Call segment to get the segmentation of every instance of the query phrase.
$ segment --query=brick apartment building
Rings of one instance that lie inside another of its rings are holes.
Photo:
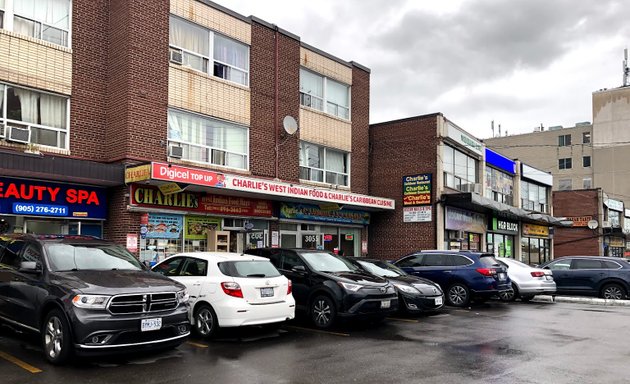
[[[181,251],[215,249],[239,251],[247,247],[278,246],[341,249],[349,256],[367,253],[367,228],[376,215],[394,209],[394,200],[368,195],[370,70],[357,63],[344,61],[300,41],[298,36],[252,16],[246,17],[206,0],[43,0],[0,0],[0,55],[0,117],[0,231],[97,235],[125,244],[145,259]]]
[[[482,142],[455,125],[439,113],[370,125],[370,193],[396,200],[395,210],[375,215],[370,226],[370,256],[392,259],[423,249],[455,249],[492,252],[499,256],[512,257],[529,264],[539,264],[553,258],[553,227],[567,225],[554,215],[551,199],[552,175],[506,157],[485,147]]]

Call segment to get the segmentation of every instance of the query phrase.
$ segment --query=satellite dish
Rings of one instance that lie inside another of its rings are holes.
[[[292,135],[296,133],[298,129],[298,125],[296,119],[291,116],[288,115],[284,117],[283,122],[283,127],[285,131],[288,135]]]
[[[597,220],[590,220],[587,224],[588,228],[591,229],[596,229],[598,227],[598,223]]]

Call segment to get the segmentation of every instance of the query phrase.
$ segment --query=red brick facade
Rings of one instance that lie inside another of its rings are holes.
[[[554,233],[554,258],[573,255],[603,255],[600,251],[601,245],[600,229],[591,230],[587,227],[583,227],[565,228],[557,227]],[[601,191],[596,189],[590,190],[566,191],[553,191],[553,199],[554,215],[558,217],[575,217],[590,216],[597,221],[599,207],[601,203],[599,199]]]
[[[354,193],[369,194],[369,133],[370,73],[359,67],[354,65],[352,75],[352,97],[351,104],[352,134],[351,176],[351,188]]]
[[[435,192],[437,161],[437,150],[439,142],[437,135],[437,125],[439,113],[407,119],[371,125],[369,130],[370,146],[370,194],[395,199],[396,211],[374,215],[369,230],[369,256],[379,258],[394,259],[419,249],[436,249],[436,227],[435,220],[437,208],[434,204],[432,222],[422,223],[404,223],[402,204],[402,176],[426,173],[433,173],[432,198],[435,203],[438,199]]]

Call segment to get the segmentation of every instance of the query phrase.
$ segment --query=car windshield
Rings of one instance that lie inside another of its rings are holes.
[[[385,262],[376,262],[361,260],[356,260],[361,266],[369,272],[375,275],[383,277],[396,277],[406,275],[406,273],[397,267],[389,263]]]
[[[249,260],[247,261],[230,261],[218,263],[219,270],[226,276],[237,277],[244,277],[261,278],[276,277],[281,276],[279,272],[270,261],[253,261]]]
[[[501,266],[495,258],[491,255],[482,255],[480,258],[480,263],[485,267],[499,267]]]
[[[312,270],[323,272],[355,272],[359,271],[359,267],[356,266],[351,262],[341,257],[325,252],[306,252],[300,254]]]
[[[58,272],[63,271],[94,270],[142,270],[144,269],[138,260],[124,248],[118,245],[106,244],[50,244],[45,246],[47,253],[51,269]]]

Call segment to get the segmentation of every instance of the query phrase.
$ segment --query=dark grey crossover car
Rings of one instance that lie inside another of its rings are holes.
[[[188,296],[183,285],[160,275],[146,270],[140,262],[124,248],[92,237],[14,234],[0,236],[0,321],[16,327],[40,333],[46,359],[53,364],[63,364],[73,354],[109,353],[139,349],[172,347],[179,345],[190,332]]]

